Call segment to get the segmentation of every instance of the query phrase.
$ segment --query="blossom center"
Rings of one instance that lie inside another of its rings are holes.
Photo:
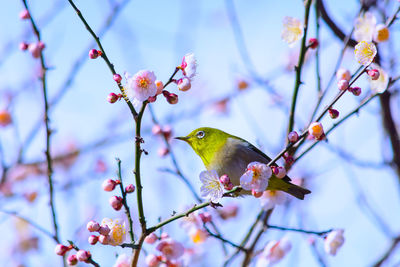
[[[139,87],[147,89],[148,88],[150,83],[149,79],[148,79],[144,77],[140,78],[139,78],[137,82],[137,83]]]

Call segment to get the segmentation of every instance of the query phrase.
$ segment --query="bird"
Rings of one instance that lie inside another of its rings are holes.
[[[186,136],[180,137],[175,137],[175,139],[182,140],[189,144],[196,154],[200,157],[208,171],[214,170],[218,173],[219,177],[226,174],[230,179],[234,186],[240,185],[240,178],[246,170],[249,163],[254,162],[258,162],[267,164],[272,160],[267,155],[250,143],[239,137],[230,134],[218,129],[209,127],[202,127],[194,130]],[[290,182],[291,180],[287,175],[281,179],[272,174],[268,182],[267,190],[278,190],[283,191],[299,199],[304,199],[304,195],[311,193],[311,191],[302,187],[296,185]],[[251,194],[248,190],[242,194]],[[273,166],[277,166],[275,163]]]

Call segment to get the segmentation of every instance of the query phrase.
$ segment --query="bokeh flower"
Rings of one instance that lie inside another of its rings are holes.
[[[133,76],[131,76],[127,73],[125,74],[127,81],[126,88],[125,86],[127,96],[131,99],[136,99],[142,102],[146,100],[150,97],[156,95],[157,89],[155,82],[156,81],[156,77],[153,71],[146,70],[142,70],[138,72]]]
[[[282,205],[286,200],[286,193],[282,192],[283,191],[271,190],[267,190],[265,191],[264,191],[262,196],[258,199],[260,199],[260,203],[262,207],[264,210],[268,210],[273,208],[277,205]]]
[[[310,135],[316,139],[317,139],[321,138],[324,134],[324,132],[322,124],[318,122],[314,122],[310,124],[308,131]]]
[[[210,170],[212,171],[204,171],[200,173],[200,180],[202,183],[201,189],[200,187],[201,196],[208,199],[213,202],[218,202],[220,198],[222,198],[224,190],[222,184],[220,183],[218,173],[214,170]]]
[[[375,29],[376,24],[376,20],[375,16],[371,13],[366,11],[363,15],[357,18],[355,24],[354,37],[358,42],[363,41],[371,42],[372,40]]]
[[[343,229],[338,229],[330,232],[326,237],[324,244],[324,248],[326,252],[327,253],[334,256],[336,255],[338,249],[343,245],[345,240],[343,235],[344,231]]]
[[[268,243],[264,249],[257,262],[256,267],[270,266],[278,262],[283,258],[285,257],[287,253],[291,250],[291,242],[285,237],[284,236],[281,240],[277,241],[278,240],[273,240],[269,242]]]
[[[160,251],[167,260],[171,260],[176,259],[182,256],[184,252],[184,248],[182,244],[170,238],[165,238],[160,241],[156,247],[157,250]]]
[[[119,219],[115,219],[113,220],[108,218],[104,218],[102,221],[101,225],[107,225],[110,229],[110,231],[108,235],[110,236],[110,240],[109,244],[113,246],[115,246],[119,245],[123,243],[126,237],[126,228],[125,223],[123,220]]]
[[[116,260],[113,266],[114,267],[130,267],[131,260],[131,256],[130,256],[126,254],[120,254]]]
[[[375,93],[383,93],[387,88],[389,82],[389,78],[387,73],[378,65],[377,64],[373,64],[372,66],[373,68],[378,70],[380,75],[379,74],[379,78],[376,80],[374,80],[369,77],[369,82],[371,90]]]
[[[270,167],[265,164],[258,162],[252,162],[248,164],[246,172],[241,176],[240,180],[240,184],[244,190],[253,190],[257,192],[263,192],[267,188],[269,179],[272,175],[272,171]]]
[[[377,50],[375,46],[372,42],[360,41],[355,47],[355,56],[357,61],[361,64],[365,66],[371,64],[375,57],[377,52]]]
[[[302,37],[303,33],[303,27],[302,23],[299,19],[286,16],[288,17],[284,17],[283,22],[283,28],[281,34],[281,38],[291,46],[293,45]]]
[[[378,43],[381,42],[383,42],[388,40],[390,36],[390,33],[388,27],[384,24],[378,24],[375,28],[374,34],[373,36],[373,40]]]

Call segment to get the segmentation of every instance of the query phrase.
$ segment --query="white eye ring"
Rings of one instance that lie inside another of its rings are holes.
[[[200,139],[204,137],[205,136],[205,132],[203,131],[199,131],[196,133],[196,137]]]

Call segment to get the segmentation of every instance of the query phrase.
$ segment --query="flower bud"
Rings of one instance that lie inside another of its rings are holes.
[[[349,83],[348,81],[343,79],[344,80],[340,80],[337,85],[338,85],[339,90],[346,90],[348,88],[349,84]]]
[[[104,191],[110,192],[114,190],[116,186],[117,182],[111,179],[107,179],[102,183],[102,187]]]
[[[284,167],[278,166],[280,167],[276,167],[277,173],[275,174],[277,178],[281,178],[280,179],[285,177],[286,175],[286,169]]]
[[[191,83],[189,78],[185,77],[182,78],[177,81],[177,83],[178,89],[182,91],[188,91],[191,87]]]
[[[114,81],[118,83],[119,84],[122,80],[122,78],[120,74],[114,74],[113,77]]]
[[[96,59],[99,55],[99,51],[95,49],[91,49],[89,52],[89,57],[92,59]]]
[[[114,103],[118,101],[120,99],[119,95],[118,95],[114,93],[110,93],[107,97],[107,101],[110,103]]]
[[[328,110],[329,116],[333,119],[334,119],[338,118],[339,114],[339,111],[335,109],[331,108]]]
[[[111,230],[108,225],[101,225],[98,232],[102,235],[106,236],[107,235],[109,234]]]
[[[178,102],[178,95],[174,94],[175,93],[170,93],[167,97],[167,102],[170,104],[177,104]]]
[[[254,197],[258,198],[262,196],[263,194],[263,192],[259,192],[254,190],[253,188],[251,192]]]
[[[360,95],[362,91],[360,87],[352,87],[354,88],[350,88],[351,93],[353,93],[353,95],[358,96]]]
[[[232,182],[228,182],[230,183],[224,185],[224,189],[228,191],[233,189],[234,186]]]
[[[87,251],[83,250],[79,250],[76,254],[76,256],[79,261],[83,261],[83,262],[87,261],[90,257],[90,253]]]
[[[315,38],[310,38],[308,42],[308,46],[312,49],[318,48],[316,47],[319,45],[319,41]]]
[[[323,127],[321,123],[317,122],[312,122],[314,123],[311,123],[308,130],[310,135],[311,135],[317,139],[319,139],[324,133]]]
[[[297,132],[295,131],[293,131],[288,134],[288,138],[289,142],[294,143],[298,141],[299,136]]]
[[[227,184],[231,183],[231,181],[228,175],[225,174],[223,175],[219,178],[221,184],[224,185],[229,185]]]
[[[166,157],[164,156],[168,155],[169,151],[169,149],[165,147],[160,147],[162,148],[159,148],[157,152],[160,157]]]
[[[283,156],[285,161],[287,165],[290,165],[294,163],[294,159],[292,155],[291,155],[287,152],[285,152]]]
[[[109,199],[109,203],[112,207],[114,209],[117,211],[120,210],[123,204],[123,199],[121,197],[117,196],[113,196]]]
[[[19,49],[22,51],[26,51],[28,48],[29,46],[30,45],[25,42],[21,42],[19,45]]]
[[[91,232],[95,232],[99,231],[100,227],[99,223],[98,222],[91,220],[93,221],[89,221],[87,224],[87,230]]]
[[[199,214],[199,216],[202,222],[205,223],[210,222],[212,221],[212,217],[210,213],[208,212],[203,212]]]
[[[380,75],[379,70],[375,69],[370,69],[372,70],[368,70],[368,77],[369,75],[372,80],[376,80],[378,79]]]
[[[98,242],[98,237],[94,235],[90,235],[92,236],[89,236],[88,240],[89,244],[94,245]]]
[[[24,20],[26,19],[30,19],[30,15],[28,10],[24,9],[25,10],[22,10],[19,14],[20,19]]]
[[[135,186],[133,184],[129,184],[129,185],[125,187],[125,192],[128,193],[133,193],[135,190]]]
[[[67,260],[67,264],[71,266],[76,265],[78,262],[78,260],[75,254],[68,256]]]
[[[161,94],[163,89],[164,89],[164,85],[162,81],[158,80],[156,80],[155,83],[157,90],[157,91],[156,95],[160,95]]]
[[[150,244],[154,244],[158,239],[157,235],[154,233],[152,233],[148,235],[144,240],[145,243]]]
[[[151,267],[155,267],[159,266],[160,262],[159,256],[158,258],[157,256],[153,254],[150,254],[146,256],[145,260],[146,266]]]
[[[351,78],[351,75],[349,70],[342,68],[341,68],[337,71],[336,76],[336,77],[338,81],[343,80],[347,80],[349,82]]]
[[[57,255],[64,256],[66,252],[70,250],[71,249],[67,246],[61,244],[57,244],[55,248],[55,250],[54,250]]]
[[[168,233],[167,232],[163,232],[160,237],[162,239],[166,239],[170,237]]]
[[[111,241],[111,237],[108,235],[99,235],[98,240],[101,244],[106,245],[108,245],[110,242]]]
[[[155,96],[152,96],[148,97],[147,101],[150,103],[154,103],[157,99],[157,98],[156,94]]]

